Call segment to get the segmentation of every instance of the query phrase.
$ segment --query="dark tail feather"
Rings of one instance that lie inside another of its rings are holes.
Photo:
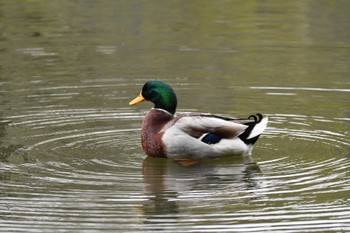
[[[258,140],[260,135],[255,136],[257,137],[250,138],[248,139],[249,136],[254,128],[263,118],[262,114],[258,113],[254,115],[251,115],[247,118],[254,120],[254,122],[246,123],[245,125],[249,126],[248,127],[242,134],[238,136],[244,143],[249,145],[249,144],[253,145]]]

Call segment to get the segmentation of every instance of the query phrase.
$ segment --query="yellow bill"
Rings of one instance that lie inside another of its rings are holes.
[[[141,91],[140,94],[133,100],[128,104],[130,105],[134,105],[139,103],[145,100],[144,96],[143,98]]]

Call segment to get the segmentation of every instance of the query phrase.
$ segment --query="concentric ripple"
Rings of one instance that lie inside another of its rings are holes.
[[[87,147],[91,148],[105,145],[114,146],[119,144],[118,140],[125,140],[125,133],[139,131],[140,124],[134,126],[134,128],[126,127],[122,127],[123,123],[135,119],[141,120],[141,116],[134,113],[123,110],[118,111],[112,110],[86,109],[77,109],[71,110],[66,110],[31,111],[26,114],[8,117],[11,126],[14,130],[31,129],[32,135],[23,135],[23,139],[27,145],[24,149],[29,152],[34,149],[47,146],[51,150],[55,150],[64,147]],[[118,128],[115,128],[114,121],[120,122]]]
[[[46,232],[60,230],[70,232],[113,230],[136,232],[152,231],[173,232],[289,232],[350,231],[350,199],[349,118],[343,117],[328,118],[321,115],[271,114],[269,126],[257,144],[252,157],[206,160],[187,166],[169,159],[146,158],[140,147],[140,123],[145,113],[127,107],[116,109],[104,108],[68,108],[53,104],[46,108],[39,106],[28,107],[16,114],[4,117],[0,122],[6,134],[1,142],[2,150],[0,166],[0,228],[7,232]],[[93,80],[84,82],[88,86],[38,88],[45,93],[26,95],[31,100],[44,100],[50,103],[62,98],[68,101],[76,95],[71,89],[82,90],[98,87],[104,88],[108,86]],[[60,89],[61,93],[51,93]]]
[[[137,232],[162,230],[162,232],[182,231],[187,232],[262,232],[295,232],[346,231],[350,230],[350,210],[349,203],[350,193],[348,147],[349,134],[344,130],[333,131],[327,128],[329,122],[341,128],[348,123],[348,119],[328,119],[318,116],[286,115],[271,115],[269,127],[252,154],[254,158],[228,158],[204,161],[190,166],[183,166],[176,162],[167,159],[145,158],[139,147],[139,129],[143,113],[134,113],[127,109],[120,110],[76,109],[68,110],[30,111],[26,114],[10,117],[5,122],[14,130],[32,129],[33,135],[23,134],[22,139],[24,147],[15,151],[8,159],[11,163],[4,162],[0,164],[1,191],[0,204],[1,213],[0,226],[4,231],[25,231],[42,232],[60,229],[64,231],[92,231],[104,229],[114,229]],[[16,163],[12,156],[22,156],[27,158],[25,162]],[[314,124],[319,124],[318,130],[313,128]]]

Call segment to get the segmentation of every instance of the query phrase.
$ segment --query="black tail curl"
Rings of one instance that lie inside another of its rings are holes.
[[[263,118],[262,114],[258,113],[251,115],[247,118],[250,119],[254,120],[254,122],[251,122],[244,124],[248,126],[248,127],[242,134],[238,136],[245,144],[249,145],[249,144],[253,145],[258,139],[260,135],[257,136],[253,138],[247,139],[251,132],[255,126],[255,125],[259,123]]]
[[[255,123],[257,123],[261,122],[261,121],[263,118],[262,114],[258,113],[254,114],[256,115],[251,115],[247,118],[250,119],[254,119]]]

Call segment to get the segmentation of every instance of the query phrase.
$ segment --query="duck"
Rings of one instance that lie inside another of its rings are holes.
[[[263,117],[261,113],[253,114],[246,118],[239,118],[229,117],[207,113],[188,112],[180,113],[176,113],[177,103],[177,97],[172,87],[166,83],[160,80],[151,80],[144,84],[138,96],[129,103],[130,106],[138,104],[144,101],[151,101],[155,106],[149,110],[144,117],[141,127],[141,144],[144,151],[148,156],[155,157],[162,157],[174,159],[190,159],[197,160],[209,158],[216,158],[228,156],[242,156],[251,155],[252,150],[254,145],[267,126],[268,120],[268,116]]]

